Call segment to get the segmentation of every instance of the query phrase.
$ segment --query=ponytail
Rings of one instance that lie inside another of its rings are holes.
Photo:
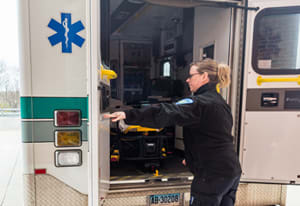
[[[218,82],[220,84],[220,88],[224,88],[228,86],[230,83],[230,67],[228,65],[224,64],[218,64],[217,68]]]

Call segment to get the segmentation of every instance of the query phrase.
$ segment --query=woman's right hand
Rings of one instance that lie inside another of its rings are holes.
[[[184,159],[183,158],[182,163],[185,167],[186,165],[186,160]]]
[[[114,122],[121,120],[126,119],[126,115],[125,112],[115,112],[111,114],[105,114],[102,116],[106,119],[111,118],[113,123]]]

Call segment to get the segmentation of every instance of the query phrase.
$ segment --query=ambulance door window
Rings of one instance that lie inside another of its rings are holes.
[[[203,59],[208,58],[214,59],[214,43],[213,45],[209,45],[209,46],[203,48]]]
[[[203,60],[207,58],[215,59],[214,58],[215,49],[215,45],[214,43],[210,43],[205,46],[201,46],[199,49],[199,51],[200,57],[199,55],[199,60]]]
[[[257,15],[254,26],[253,49],[253,54],[252,65],[255,71],[260,74],[280,75],[285,74],[300,74],[300,7],[286,7],[282,8],[269,8],[265,9]]]

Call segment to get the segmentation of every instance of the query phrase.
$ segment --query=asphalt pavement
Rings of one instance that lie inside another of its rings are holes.
[[[22,167],[21,146],[21,142],[20,121],[18,117],[0,117],[0,141],[1,139],[0,148],[0,163],[1,167],[0,172],[0,206],[22,206],[23,204]]]

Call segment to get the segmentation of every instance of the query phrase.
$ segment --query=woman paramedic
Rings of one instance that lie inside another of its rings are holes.
[[[195,62],[191,64],[188,77],[186,81],[193,95],[189,97],[172,104],[162,103],[155,106],[151,106],[140,109],[133,109],[122,112],[118,112],[104,115],[104,118],[112,118],[112,122],[124,120],[126,124],[132,124],[155,128],[160,128],[173,125],[183,126],[183,133],[185,149],[185,160],[182,162],[187,165],[194,176],[191,186],[191,193],[190,206],[233,206],[235,201],[236,193],[239,183],[241,172],[240,164],[233,145],[233,138],[231,134],[233,121],[230,108],[216,89],[217,84],[222,88],[228,86],[230,82],[230,69],[228,65],[220,64],[210,58],[199,62]]]

